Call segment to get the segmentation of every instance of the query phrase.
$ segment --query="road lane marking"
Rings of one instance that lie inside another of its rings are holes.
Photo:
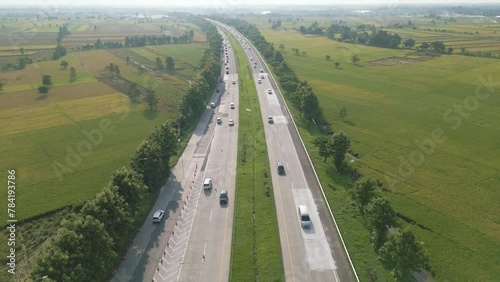
[[[210,223],[212,218],[213,209],[211,209],[209,220]]]

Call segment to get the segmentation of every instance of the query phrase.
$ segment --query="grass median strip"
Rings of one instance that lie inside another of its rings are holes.
[[[263,125],[256,91],[248,63],[243,50],[232,37],[231,40],[233,49],[236,53],[236,58],[238,66],[239,84],[239,136],[235,201],[230,277],[230,281],[253,281],[257,280],[274,281],[284,281],[284,274],[275,205],[272,189],[272,182]]]

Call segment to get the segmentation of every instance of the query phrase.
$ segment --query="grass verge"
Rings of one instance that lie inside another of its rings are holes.
[[[235,200],[234,222],[233,227],[232,250],[230,273],[229,281],[254,281],[258,280],[273,281],[284,281],[284,274],[275,205],[272,191],[270,190],[272,186],[265,138],[257,95],[251,75],[249,66],[242,48],[235,40],[231,37],[233,49],[236,53],[236,58],[238,62],[239,86],[239,137]]]

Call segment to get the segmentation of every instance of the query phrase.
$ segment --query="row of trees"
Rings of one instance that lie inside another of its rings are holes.
[[[63,24],[63,25],[59,27],[59,29],[58,36],[56,40],[58,44],[60,44],[65,36],[70,35],[71,33],[67,28],[68,24]]]
[[[371,238],[372,244],[380,259],[385,268],[389,270],[394,278],[398,281],[415,281],[413,274],[424,269],[430,269],[429,262],[429,255],[423,246],[423,243],[417,241],[416,237],[410,228],[406,228],[389,235],[389,228],[398,226],[397,218],[397,214],[388,198],[379,196],[377,183],[373,180],[369,178],[364,177],[357,180],[354,184],[354,188],[352,192],[352,197],[356,204],[361,215],[368,221],[372,234]]]
[[[331,39],[335,39],[336,34],[340,34],[339,41],[344,42],[356,43],[361,44],[379,47],[392,48],[398,48],[401,43],[401,37],[397,34],[391,34],[386,31],[382,30],[376,30],[373,25],[360,25],[356,28],[352,28],[348,26],[344,25],[337,24],[333,24],[323,32],[323,28],[317,27],[316,30],[321,29],[323,35]],[[371,31],[369,34],[366,30]]]
[[[217,20],[233,26],[240,32],[253,42],[253,43],[273,69],[285,94],[299,111],[302,118],[309,120],[314,120],[317,124],[323,120],[323,114],[317,98],[312,88],[307,81],[300,81],[295,73],[287,63],[280,51],[275,49],[274,45],[267,42],[258,29],[253,25],[242,20],[231,18],[218,17]]]
[[[446,46],[443,42],[439,41],[435,41],[430,43],[426,42],[423,42],[418,48],[418,49],[426,51],[429,50],[431,50],[438,53],[446,53],[450,54],[453,52],[453,48],[450,47],[446,48]]]
[[[206,35],[209,47],[205,52],[201,61],[201,71],[198,77],[194,81],[186,92],[179,105],[180,115],[176,122],[179,128],[184,128],[196,120],[197,120],[204,110],[214,88],[215,89],[220,78],[221,66],[219,55],[222,45],[222,39],[215,26],[203,18],[197,17],[192,17],[190,21],[199,26]]]
[[[182,43],[189,43],[191,39],[189,35],[187,34],[178,37],[174,36],[168,36],[164,34],[162,35],[150,35],[136,36],[138,35],[132,36],[125,36],[124,47],[140,47],[150,45],[161,45],[175,43],[173,44]]]
[[[188,43],[192,41],[192,36],[190,34],[177,37],[176,36],[162,35],[134,36],[130,36],[125,37],[124,42],[108,41],[101,41],[101,38],[97,39],[95,43],[91,44],[86,44],[80,47],[75,48],[78,51],[87,51],[95,49],[99,49],[104,48],[109,49],[113,48],[136,47],[141,47],[151,45],[162,45],[169,44]]]

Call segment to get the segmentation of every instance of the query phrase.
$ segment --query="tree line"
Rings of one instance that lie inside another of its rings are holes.
[[[179,44],[189,43],[192,42],[192,37],[195,36],[190,34],[179,36],[160,35],[126,36],[123,42],[109,41],[103,41],[99,38],[92,44],[88,43],[80,47],[81,46],[76,47],[76,51],[90,51],[88,50],[107,48],[105,49],[119,48],[136,47],[140,47],[156,45]]]
[[[378,30],[372,25],[365,25],[367,24],[358,25],[355,29],[344,24],[344,22],[335,23],[326,28],[320,27],[315,20],[309,27],[301,26],[300,25],[299,32],[303,34],[309,34],[322,35],[333,40],[337,40],[343,42],[355,43],[379,47],[392,48],[398,48],[401,43],[401,37],[397,34],[391,34],[383,30]],[[340,38],[336,39],[335,35],[340,33]],[[370,33],[366,31],[371,31]]]
[[[218,32],[216,27],[206,20],[199,17],[192,17],[190,21],[199,26],[206,35],[209,47],[205,51],[201,60],[200,73],[194,80],[190,87],[186,91],[179,105],[180,115],[177,119],[176,122],[179,128],[186,128],[200,117],[204,110],[214,88],[215,89],[220,79],[221,65],[219,55],[222,45],[222,38]]]

